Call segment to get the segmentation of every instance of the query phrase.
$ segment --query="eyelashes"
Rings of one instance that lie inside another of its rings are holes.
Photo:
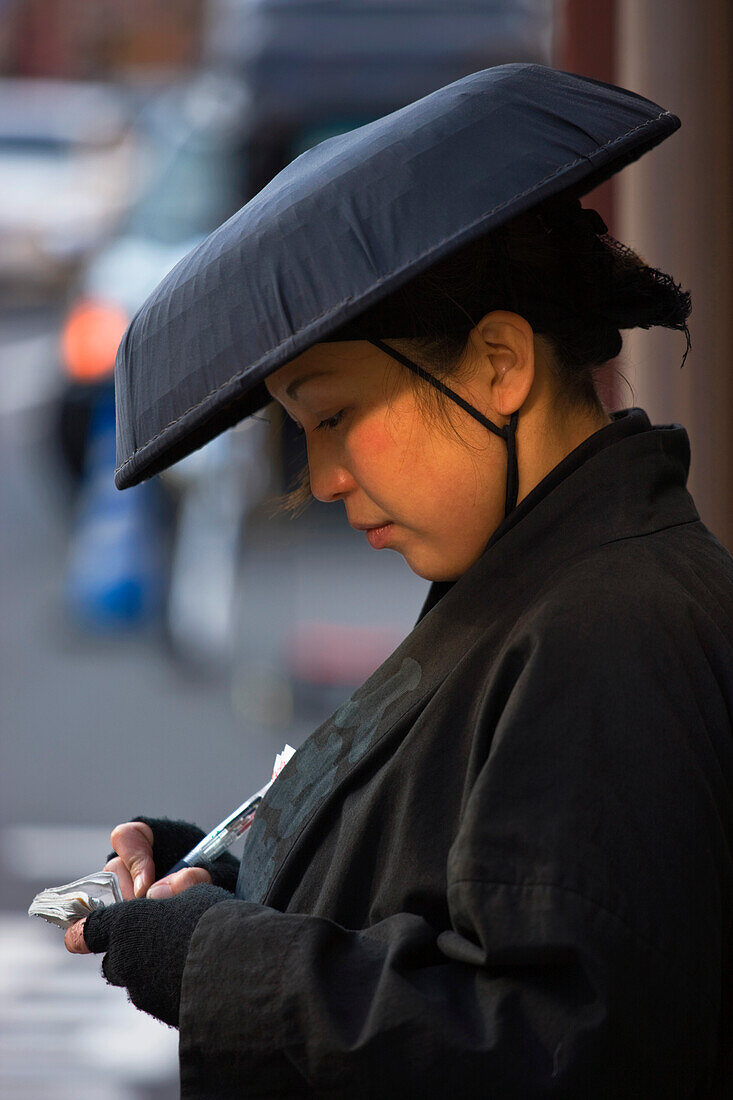
[[[341,410],[333,416],[323,420],[317,425],[315,430],[333,430],[338,426],[342,419],[344,414],[344,410]],[[296,430],[298,435],[304,435],[305,433],[301,425],[296,423]]]
[[[341,410],[333,416],[322,421],[318,424],[316,430],[331,430],[337,427],[341,421],[345,410]]]

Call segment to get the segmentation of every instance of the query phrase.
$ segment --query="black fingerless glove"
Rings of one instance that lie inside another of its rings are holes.
[[[84,939],[89,950],[95,953],[106,952],[102,964],[102,971],[109,984],[127,988],[130,999],[135,1006],[173,1027],[178,1027],[182,979],[190,942],[197,924],[203,914],[214,905],[232,898],[226,890],[209,884],[199,884],[165,900],[139,899],[119,903],[92,912],[84,923]]]
[[[145,816],[138,816],[129,820],[143,822],[149,826],[153,833],[153,856],[155,863],[155,876],[157,882],[206,835],[198,826],[184,821],[165,818],[153,818]],[[239,872],[239,861],[229,853],[224,853],[216,859],[197,864],[209,872],[213,884],[234,893]],[[107,856],[108,861],[116,856],[114,852]]]

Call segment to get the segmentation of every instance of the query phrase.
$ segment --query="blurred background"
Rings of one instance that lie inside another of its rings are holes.
[[[58,930],[24,914],[36,890],[79,877],[105,863],[111,826],[139,813],[184,817],[208,829],[269,778],[275,753],[287,742],[296,747],[410,631],[428,588],[395,554],[375,555],[338,510],[315,504],[296,520],[274,512],[273,499],[288,488],[303,461],[302,447],[274,413],[241,425],[153,481],[121,494],[113,488],[114,414],[111,374],[116,347],[131,315],[174,263],[300,152],[324,138],[368,121],[474,70],[509,61],[537,61],[629,87],[681,115],[682,132],[584,200],[601,211],[612,233],[693,291],[692,350],[682,372],[683,336],[658,331],[628,334],[622,356],[602,383],[609,409],[641,404],[655,423],[682,422],[692,438],[691,489],[705,524],[733,549],[733,375],[731,371],[733,12],[728,0],[492,0],[0,0],[0,722],[0,1097],[150,1100],[177,1096],[176,1033],[137,1012],[99,977],[99,959],[67,956]]]

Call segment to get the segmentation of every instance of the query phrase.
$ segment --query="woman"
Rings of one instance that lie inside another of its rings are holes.
[[[700,520],[685,484],[690,460],[688,436],[680,425],[654,426],[638,407],[608,414],[595,391],[594,370],[621,350],[620,329],[663,325],[685,331],[691,300],[672,280],[608,237],[599,215],[583,208],[542,156],[538,177],[557,189],[528,204],[518,181],[489,232],[455,235],[429,265],[420,262],[394,286],[381,296],[351,289],[345,314],[309,302],[310,328],[298,322],[299,297],[279,279],[280,313],[293,335],[268,334],[272,352],[234,382],[225,370],[217,386],[204,366],[198,401],[183,369],[180,415],[152,425],[152,402],[126,381],[145,355],[159,355],[161,302],[176,319],[195,272],[221,272],[235,225],[175,273],[129,331],[118,366],[123,484],[154,470],[246,410],[259,382],[306,433],[310,493],[338,503],[375,548],[391,547],[433,585],[415,629],[367,682],[302,745],[261,804],[239,868],[231,858],[166,877],[165,872],[203,834],[185,823],[142,817],[113,831],[114,859],[128,901],[93,914],[66,934],[70,950],[105,952],[104,973],[143,1009],[181,1029],[181,1085],[185,1096],[476,1096],[519,1097],[728,1096],[732,1087],[731,982],[733,775],[733,561]],[[322,192],[324,164],[362,195],[370,173],[351,185],[348,154],[401,136],[410,150],[439,116],[444,140],[511,101],[512,139],[521,148],[521,120],[563,116],[576,140],[608,149],[668,115],[632,94],[533,66],[504,66],[442,90],[385,128],[366,129],[307,160]],[[589,137],[588,100],[603,120],[639,109],[648,120],[620,119],[620,137]],[[556,143],[561,163],[596,181],[599,157]],[[459,186],[475,164],[475,128],[467,127],[466,155],[442,170]],[[286,188],[281,176],[245,217],[258,226]],[[356,232],[355,252],[375,254],[374,241]],[[444,188],[437,216],[462,200]],[[424,207],[415,213],[415,234],[429,228]]]

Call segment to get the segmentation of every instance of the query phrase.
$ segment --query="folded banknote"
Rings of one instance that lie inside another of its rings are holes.
[[[65,885],[44,889],[36,895],[28,910],[30,916],[38,916],[63,928],[67,928],[93,911],[123,900],[117,876],[113,871],[99,871]]]

